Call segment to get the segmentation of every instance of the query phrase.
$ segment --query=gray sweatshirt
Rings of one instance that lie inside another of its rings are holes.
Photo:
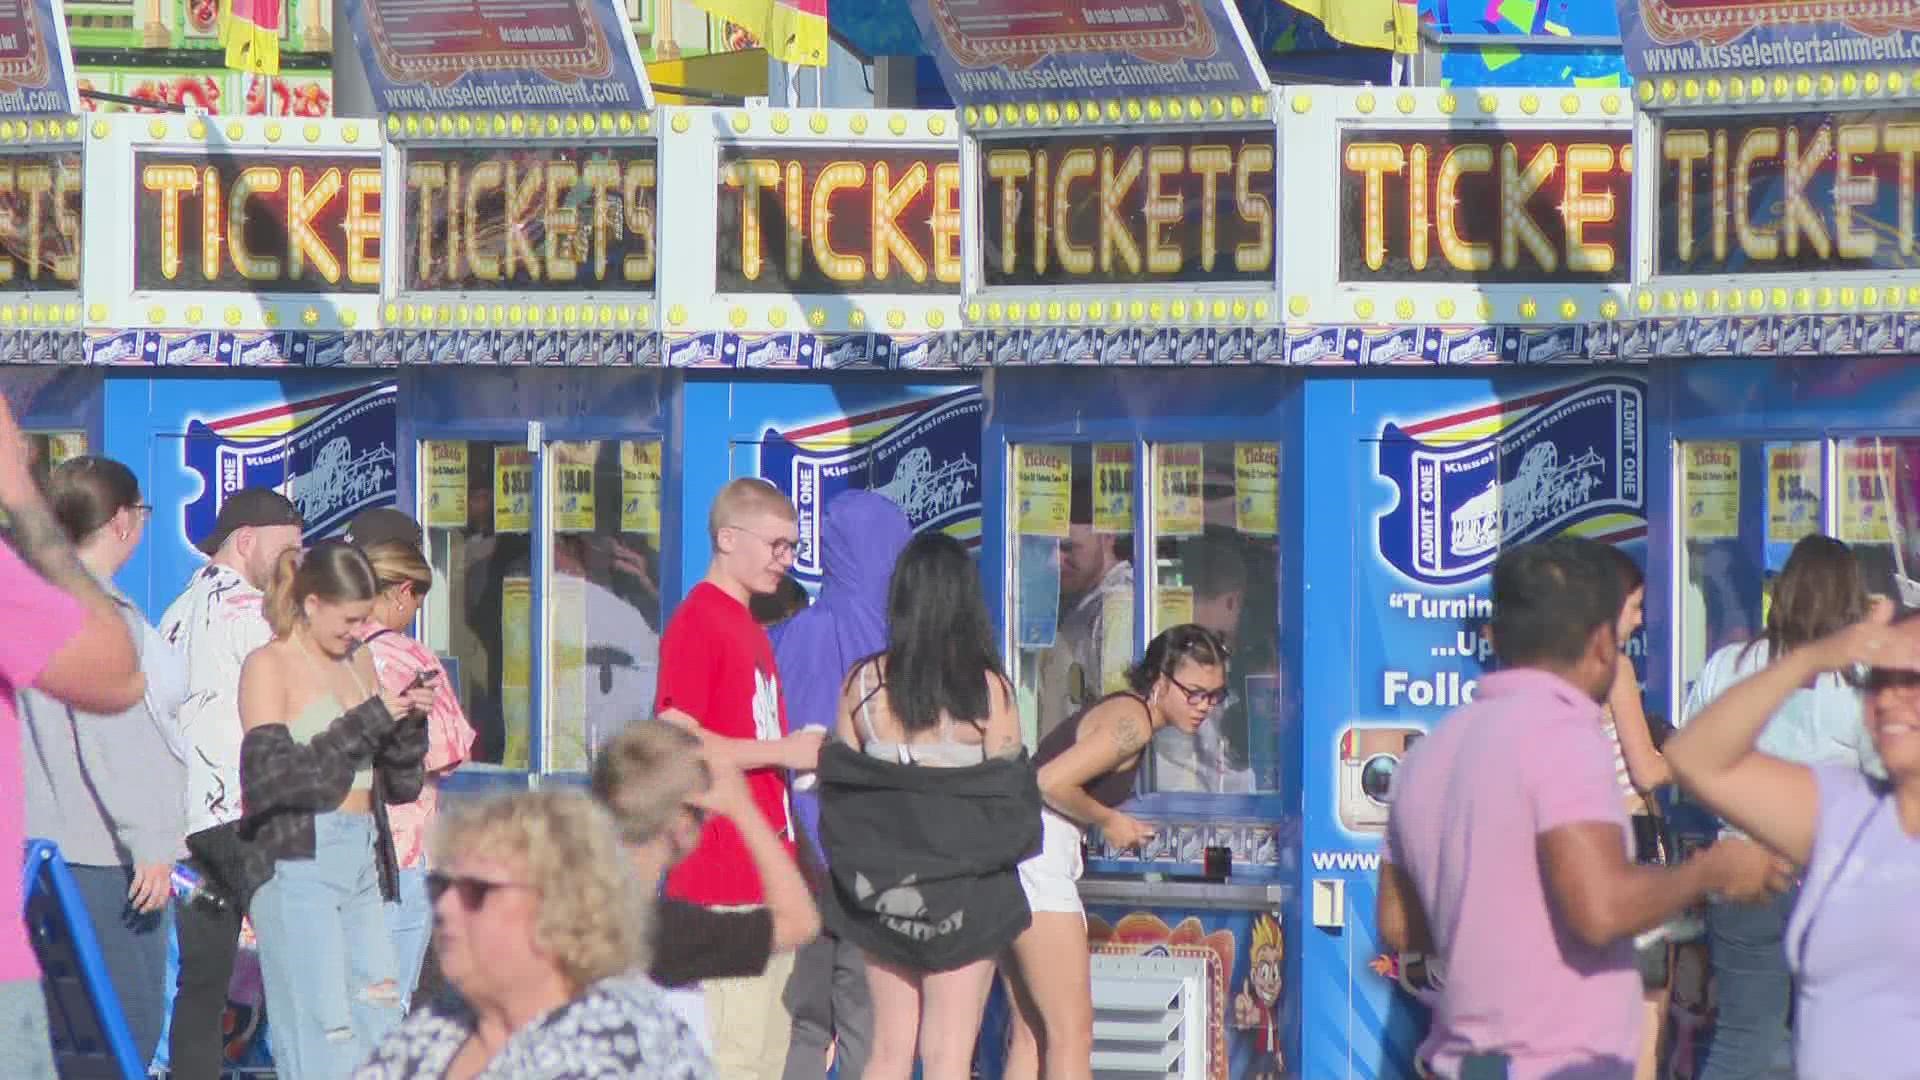
[[[141,670],[148,675],[148,693],[141,703],[116,715],[81,713],[33,689],[18,693],[29,836],[55,841],[68,863],[93,866],[137,865],[170,862],[182,853],[185,825],[185,763],[180,754],[176,714],[185,685],[179,659],[128,601],[108,586],[139,649]]]

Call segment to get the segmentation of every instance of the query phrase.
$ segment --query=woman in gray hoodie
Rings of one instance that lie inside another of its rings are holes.
[[[142,502],[137,480],[123,464],[100,457],[79,457],[57,466],[49,480],[49,501],[82,562],[117,603],[137,646],[148,689],[142,702],[114,716],[81,713],[35,690],[19,693],[29,835],[57,843],[78,884],[141,1061],[154,1054],[164,1023],[167,938],[165,919],[173,866],[184,845],[185,743],[175,719],[187,683],[179,659],[110,581],[137,548],[152,509]]]

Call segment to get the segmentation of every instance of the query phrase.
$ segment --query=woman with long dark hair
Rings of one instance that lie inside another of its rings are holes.
[[[1708,909],[1710,959],[1718,1005],[1715,1025],[1704,1050],[1699,1080],[1739,1080],[1768,1075],[1787,1045],[1793,984],[1783,940],[1799,891],[1792,888],[1771,900],[1751,904],[1715,902]],[[1844,542],[1813,534],[1797,542],[1776,581],[1763,635],[1750,641],[1727,645],[1712,655],[1694,683],[1684,711],[1689,724],[1732,687],[1785,660],[1791,654],[1859,622],[1868,611],[1868,595],[1856,558]],[[1823,670],[1776,703],[1754,746],[1763,755],[1803,767],[1840,766],[1856,771],[1878,763],[1864,725],[1860,692],[1846,674]]]
[[[113,600],[136,645],[148,688],[144,700],[113,716],[81,712],[38,690],[23,690],[17,699],[24,724],[23,754],[28,833],[57,842],[76,880],[141,1062],[153,1055],[165,1023],[166,918],[174,860],[182,854],[186,801],[186,747],[176,711],[186,695],[185,664],[110,581],[138,549],[151,513],[133,473],[122,463],[101,457],[77,457],[53,468],[47,486],[52,512],[74,545],[80,562]]]
[[[356,645],[380,588],[375,570],[358,547],[341,541],[323,541],[304,554],[290,550],[280,557],[263,607],[275,639],[247,658],[238,689],[242,722],[241,779],[245,814],[238,831],[265,865],[239,886],[257,935],[268,1009],[279,1025],[272,1036],[276,1071],[289,1080],[338,1080],[347,1076],[401,1018],[402,995],[382,902],[397,901],[397,866],[384,804],[411,802],[421,791],[433,688],[417,681],[403,692],[381,689],[372,656]]]
[[[1012,1038],[1004,1076],[1009,1080],[1079,1080],[1091,1077],[1092,1023],[1090,956],[1083,908],[1078,893],[1083,829],[1096,826],[1111,847],[1132,848],[1153,837],[1153,829],[1119,809],[1131,796],[1142,755],[1157,731],[1170,727],[1193,735],[1225,698],[1228,649],[1214,633],[1190,623],[1166,630],[1151,642],[1143,659],[1127,672],[1127,689],[1100,699],[1053,730],[1041,742],[1035,760],[1044,804],[1042,849],[1022,864],[1020,874],[1033,915],[1032,924],[1015,942],[1003,964],[1015,1005]]]
[[[875,1025],[865,1075],[870,1080],[903,1080],[912,1075],[917,1049],[927,1080],[966,1080],[997,956],[1026,924],[1027,914],[1017,876],[1018,863],[1037,835],[1039,802],[1031,768],[1025,759],[1013,689],[1002,668],[976,567],[962,543],[936,532],[915,538],[900,555],[890,580],[886,651],[856,663],[844,686],[838,723],[839,744],[821,760],[822,832],[835,887],[826,898],[828,925],[864,950]]]

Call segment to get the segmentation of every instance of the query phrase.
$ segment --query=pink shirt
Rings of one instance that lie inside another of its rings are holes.
[[[79,603],[26,566],[8,543],[0,543],[0,595],[6,595],[5,619],[0,621],[0,850],[19,858],[25,843],[25,798],[20,725],[14,693],[35,684],[56,651],[81,632],[85,614]],[[38,979],[39,968],[24,928],[22,878],[16,864],[0,865],[0,982]]]
[[[1517,669],[1483,678],[1475,702],[1451,714],[1407,756],[1393,782],[1394,803],[1388,837],[1390,857],[1411,879],[1432,927],[1444,982],[1422,1055],[1443,1076],[1454,1076],[1469,1053],[1504,1053],[1512,1056],[1511,1080],[1631,1080],[1638,1051],[1640,986],[1631,938],[1592,950],[1559,924],[1546,893],[1535,838],[1559,827],[1582,823],[1617,824],[1625,845],[1629,831],[1598,704],[1561,678],[1539,670]]]
[[[464,713],[453,685],[437,656],[410,636],[367,623],[363,633],[383,689],[403,693],[422,669],[439,672],[434,687],[434,701],[428,715],[429,748],[423,764],[428,777],[419,797],[412,803],[389,806],[388,815],[400,869],[411,869],[424,864],[426,833],[438,806],[438,775],[468,760],[475,733]]]

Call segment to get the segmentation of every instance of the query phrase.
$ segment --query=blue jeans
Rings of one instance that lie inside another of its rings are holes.
[[[434,914],[427,895],[426,880],[427,869],[424,865],[400,871],[398,878],[398,902],[386,905],[386,915],[393,942],[398,984],[403,1004],[409,1007],[418,983],[433,924]]]
[[[335,812],[315,816],[315,858],[279,860],[273,878],[256,893],[248,910],[258,939],[274,1063],[281,1080],[346,1080],[401,1018],[392,940],[387,927],[375,856],[376,829],[371,815]]]
[[[39,979],[0,981],[0,1075],[12,1080],[57,1080],[53,1059],[49,1024],[43,987]]]
[[[1711,966],[1718,1006],[1710,1038],[1703,1044],[1698,1080],[1755,1080],[1776,1075],[1775,1063],[1787,1048],[1793,987],[1784,949],[1784,933],[1798,893],[1794,891],[1758,904],[1714,903],[1708,911],[1708,925]]]

